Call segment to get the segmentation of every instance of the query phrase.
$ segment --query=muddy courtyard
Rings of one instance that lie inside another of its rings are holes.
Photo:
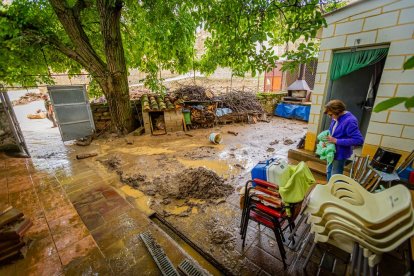
[[[76,152],[97,152],[99,156],[87,160],[95,165],[100,174],[116,180],[112,183],[129,202],[149,216],[155,213],[167,221],[194,243],[216,259],[227,269],[236,274],[256,267],[250,265],[246,253],[256,237],[248,236],[246,246],[242,251],[238,230],[241,212],[239,190],[250,177],[250,170],[260,161],[279,156],[287,158],[288,149],[295,147],[306,131],[306,123],[271,116],[269,123],[261,122],[254,124],[238,124],[219,126],[209,129],[201,129],[184,132],[169,133],[161,136],[135,136],[131,135],[121,138],[115,136],[94,140],[90,146],[84,147],[73,146]],[[208,140],[211,132],[222,134],[222,144],[214,144]],[[276,258],[280,257],[274,240],[269,239],[266,247],[272,247]]]

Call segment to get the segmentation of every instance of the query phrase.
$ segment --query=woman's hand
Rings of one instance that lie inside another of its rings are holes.
[[[331,143],[336,144],[337,140],[337,139],[331,136],[327,136],[327,141]]]

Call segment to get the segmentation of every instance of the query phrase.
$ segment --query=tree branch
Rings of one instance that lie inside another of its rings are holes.
[[[73,8],[69,7],[66,3],[66,1],[56,0],[49,0],[58,18],[72,42],[75,47],[76,56],[81,57],[88,65],[93,67],[95,72],[96,72],[100,75],[104,76],[107,70],[105,62],[102,60],[93,48],[82,26],[80,19],[80,13],[86,6],[87,8],[87,3],[83,0],[78,1]],[[84,66],[86,65],[80,63]]]

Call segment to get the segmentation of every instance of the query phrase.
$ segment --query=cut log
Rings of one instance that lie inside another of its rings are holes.
[[[83,159],[96,156],[99,154],[96,153],[88,153],[84,154],[80,154],[76,155],[76,157],[79,161],[79,159]]]

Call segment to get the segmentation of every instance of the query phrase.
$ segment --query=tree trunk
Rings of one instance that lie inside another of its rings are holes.
[[[67,56],[81,64],[90,72],[100,85],[108,102],[113,127],[119,134],[125,134],[133,130],[132,112],[130,104],[126,64],[120,29],[120,21],[122,5],[122,0],[97,0],[97,7],[100,17],[101,31],[105,49],[106,63],[99,56],[93,48],[88,37],[83,29],[80,18],[81,11],[86,5],[86,1],[79,1],[72,7],[64,1],[58,0],[49,0],[65,30],[74,45],[72,48],[67,47],[61,43],[54,43],[55,47]]]
[[[132,110],[131,110],[129,93],[127,77],[126,72],[124,75],[110,76],[106,79],[102,79],[98,82],[100,85],[107,100],[110,112],[112,124],[113,128],[120,134],[126,134],[132,131],[133,126],[132,115]]]
[[[97,5],[100,16],[100,24],[104,43],[108,74],[104,91],[107,90],[105,94],[108,102],[113,124],[118,132],[125,134],[133,130],[132,112],[130,104],[129,91],[126,64],[120,28],[120,22],[122,5],[122,1],[118,0],[98,0]]]

